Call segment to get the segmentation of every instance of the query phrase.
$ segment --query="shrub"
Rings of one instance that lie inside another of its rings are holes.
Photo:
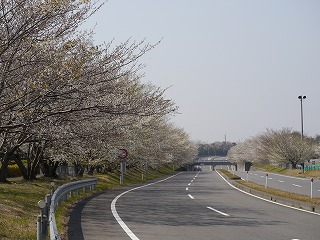
[[[22,174],[18,166],[19,165],[13,164],[15,165],[9,165],[8,168],[8,177],[18,177],[22,176]]]

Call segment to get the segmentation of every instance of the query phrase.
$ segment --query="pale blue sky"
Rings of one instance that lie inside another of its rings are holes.
[[[142,58],[141,62],[146,63],[144,82],[150,82],[163,88],[172,86],[166,93],[167,98],[173,99],[179,107],[180,114],[171,119],[176,125],[185,129],[192,139],[206,142],[223,141],[225,133],[229,141],[240,141],[263,132],[266,128],[277,129],[287,127],[301,131],[300,114],[300,102],[297,97],[302,94],[308,96],[304,103],[304,133],[313,136],[320,133],[320,1],[316,0],[172,0],[109,0],[88,22],[84,27],[91,28],[95,26],[95,39],[96,43],[108,42],[114,39],[115,44],[129,39],[139,41],[143,39],[152,44],[162,39],[162,43]]]

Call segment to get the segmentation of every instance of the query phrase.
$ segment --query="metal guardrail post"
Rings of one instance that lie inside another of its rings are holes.
[[[38,205],[40,209],[40,215],[38,215],[37,220],[37,240],[45,240],[48,232],[47,230],[48,226],[48,220],[47,216],[48,210],[48,204],[46,204],[46,202],[42,200],[41,199],[38,203]]]
[[[47,194],[45,197],[46,209],[45,215],[48,216],[49,216],[49,212],[51,200],[51,194]]]
[[[46,236],[43,236],[42,230],[42,226],[41,219],[42,219],[41,215],[38,215],[37,220],[37,240],[45,240]]]

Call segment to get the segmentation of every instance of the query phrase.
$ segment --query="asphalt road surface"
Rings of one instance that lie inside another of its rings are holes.
[[[234,173],[239,176],[245,180],[248,178],[249,181],[254,182],[261,185],[265,185],[267,181],[267,186],[272,188],[279,189],[285,191],[301,194],[309,196],[311,195],[311,187],[312,185],[312,196],[320,198],[320,180],[315,179],[311,185],[311,180],[308,178],[302,178],[270,173],[266,176],[267,173],[262,171],[249,171],[248,174],[243,171],[238,171]]]
[[[223,240],[299,240],[318,240],[320,233],[320,215],[305,212],[285,207],[255,198],[233,188],[215,172],[185,172],[160,182],[147,185],[138,185],[134,188],[108,191],[85,202],[78,204],[71,215],[68,233],[70,239],[85,240],[110,239],[171,240],[175,239],[192,240],[198,239]]]

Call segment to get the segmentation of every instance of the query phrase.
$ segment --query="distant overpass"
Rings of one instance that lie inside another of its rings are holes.
[[[235,166],[237,170],[237,164],[229,161],[227,157],[214,157],[210,156],[212,157],[201,157],[195,160],[194,161],[183,166],[181,169],[185,169],[181,171],[193,171],[204,166],[211,166],[210,169],[214,168],[215,166],[222,165],[235,165]]]
[[[193,165],[232,165],[234,164],[230,162],[227,157],[202,157],[194,161]]]
[[[230,162],[227,157],[203,157],[199,158],[192,163],[190,167],[195,168],[193,167],[200,166],[198,167],[205,166],[210,166],[214,167],[218,165],[234,165],[234,163]]]

